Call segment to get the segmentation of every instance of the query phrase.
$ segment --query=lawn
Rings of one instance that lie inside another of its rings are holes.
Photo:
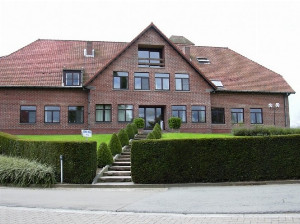
[[[162,135],[162,139],[191,139],[208,138],[228,138],[237,137],[230,134],[211,134],[193,133],[165,133]]]
[[[85,138],[80,135],[18,135],[19,138],[22,139],[40,141],[86,141],[86,138]],[[162,137],[162,139],[185,139],[190,138],[188,139],[195,138],[228,138],[235,137],[231,134],[211,134],[189,133],[164,133]],[[88,141],[96,141],[99,147],[100,143],[104,142],[108,144],[112,135],[113,134],[93,134],[92,138],[88,138]]]
[[[86,141],[86,138],[85,138],[80,135],[19,135],[16,137],[19,137],[21,139],[31,140],[40,141]],[[90,138],[88,138],[88,141],[96,141],[98,147],[100,144],[100,143],[104,142],[108,144],[112,135],[113,134],[92,134],[94,135]]]

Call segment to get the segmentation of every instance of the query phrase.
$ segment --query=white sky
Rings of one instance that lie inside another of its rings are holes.
[[[282,75],[298,94],[290,96],[290,106],[291,126],[300,126],[300,77],[298,65],[300,64],[300,0],[185,0],[34,0],[0,0],[0,56],[7,55],[38,39],[86,40],[121,41],[129,42],[152,22],[167,36],[176,35],[183,35],[199,46],[212,46],[227,47],[272,70]]]

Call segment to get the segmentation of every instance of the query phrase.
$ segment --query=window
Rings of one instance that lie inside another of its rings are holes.
[[[197,57],[197,61],[201,64],[210,64],[210,60],[206,58],[203,58]]]
[[[212,124],[225,124],[225,115],[224,108],[212,108],[211,111],[212,120]]]
[[[206,110],[205,106],[192,106],[192,122],[195,123],[205,123],[206,121]]]
[[[250,109],[251,123],[252,124],[261,124],[263,123],[262,110],[263,109],[258,108],[256,109]]]
[[[36,106],[21,106],[20,111],[20,123],[35,123],[36,121]]]
[[[113,72],[113,88],[116,89],[128,89],[128,72]]]
[[[77,70],[75,71],[69,70],[65,70],[64,73],[64,86],[81,86],[82,82],[81,84],[81,71]]]
[[[161,74],[157,73],[156,75],[155,73],[155,89],[158,90],[169,90],[169,74]]]
[[[45,123],[59,123],[60,121],[60,107],[58,106],[45,106]]]
[[[182,122],[187,122],[186,115],[186,106],[172,106],[172,115],[173,117],[177,117],[181,118]]]
[[[175,74],[176,91],[189,91],[189,75],[187,74]]]
[[[82,106],[69,106],[68,109],[68,122],[70,123],[74,123],[79,124],[84,122],[84,107]]]
[[[111,120],[111,105],[96,105],[96,122],[110,122]]]
[[[231,109],[231,120],[233,124],[245,123],[244,122],[244,110],[242,109]]]
[[[149,73],[136,73],[134,74],[135,90],[148,90],[150,89],[149,84]]]
[[[131,122],[133,119],[133,105],[118,105],[118,121],[123,122]]]
[[[164,60],[162,55],[163,49],[162,47],[152,48],[143,48],[139,47],[138,52],[138,63],[139,67],[150,67],[155,68],[164,67]]]

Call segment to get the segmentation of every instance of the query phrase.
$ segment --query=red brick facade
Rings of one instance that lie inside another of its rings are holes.
[[[128,122],[120,122],[118,118],[118,105],[133,105],[133,117],[139,117],[139,107],[161,108],[163,114],[164,128],[168,130],[167,120],[172,116],[172,106],[186,106],[186,122],[182,124],[182,132],[188,132],[210,133],[215,132],[229,132],[238,124],[232,124],[231,117],[231,110],[236,108],[243,109],[243,125],[251,128],[250,109],[257,108],[262,109],[262,125],[274,125],[274,111],[268,108],[269,103],[280,103],[280,107],[275,112],[275,125],[282,127],[289,127],[289,116],[288,93],[274,93],[243,91],[226,91],[222,89],[217,89],[204,75],[201,70],[196,68],[189,59],[165,38],[166,37],[151,26],[143,32],[115,57],[97,72],[83,87],[75,88],[10,87],[0,87],[1,102],[0,107],[0,131],[16,134],[79,134],[81,129],[90,129],[95,133],[108,133],[117,132],[120,128],[125,127]],[[163,48],[164,66],[156,68],[138,66],[138,46],[158,46]],[[36,121],[32,124],[20,123],[20,106],[36,106]],[[84,119],[82,124],[71,124],[68,120],[68,109],[71,105],[84,107]],[[135,72],[142,72],[149,73],[149,90],[135,90],[134,77]],[[120,90],[114,89],[113,72],[128,72],[128,89]],[[45,123],[45,106],[60,106],[60,116],[59,123]],[[106,122],[96,122],[96,105],[111,105],[111,120]],[[175,74],[189,74],[189,91],[176,91],[175,84]],[[155,90],[155,73],[169,74],[169,90]],[[192,106],[205,106],[205,122],[199,123],[192,122]],[[225,118],[225,124],[212,124],[211,108],[224,108]],[[100,53],[96,51],[96,56]]]

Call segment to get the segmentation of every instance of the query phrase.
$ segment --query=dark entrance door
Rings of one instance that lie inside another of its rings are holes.
[[[145,129],[153,129],[154,125],[157,123],[161,124],[160,123],[160,121],[163,120],[163,108],[161,107],[141,107],[143,106],[139,107],[139,117],[142,117],[145,121]]]

